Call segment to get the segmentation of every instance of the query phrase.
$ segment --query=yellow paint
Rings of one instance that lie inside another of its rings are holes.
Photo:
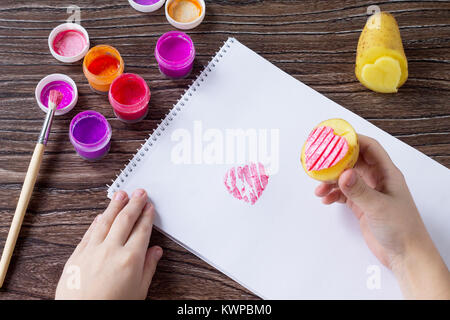
[[[199,2],[195,0],[175,0],[170,2],[168,8],[168,13],[175,21],[183,23],[187,23],[195,21],[199,17],[201,16],[202,12],[202,8]]]

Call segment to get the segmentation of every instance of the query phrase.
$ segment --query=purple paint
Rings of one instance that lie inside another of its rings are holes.
[[[155,56],[158,63],[160,71],[167,76],[171,78],[182,78],[187,76],[192,70],[195,57],[195,48],[191,38],[185,33],[178,31],[172,31],[164,34],[158,39],[155,50]]]
[[[97,160],[107,154],[110,148],[110,141],[112,133],[111,127],[104,116],[97,112],[93,111],[85,111],[76,115],[71,121],[69,134],[71,143],[72,143],[77,153],[83,158],[89,160]]]
[[[72,102],[74,94],[74,90],[70,84],[64,81],[60,80],[61,81],[54,81],[47,84],[42,90],[40,96],[41,103],[48,108],[48,102],[51,89],[52,90],[56,90],[62,93],[63,97],[62,102],[58,105],[57,110],[62,109],[68,106]]]
[[[161,0],[133,0],[135,3],[143,5],[152,5],[160,1]]]

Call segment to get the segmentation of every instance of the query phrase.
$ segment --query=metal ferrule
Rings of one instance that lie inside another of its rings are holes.
[[[48,108],[47,114],[45,120],[40,134],[38,139],[38,143],[40,143],[44,145],[48,144],[47,143],[50,131],[54,116],[55,110],[51,108]]]

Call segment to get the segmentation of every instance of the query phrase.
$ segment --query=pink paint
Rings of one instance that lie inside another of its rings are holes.
[[[234,167],[227,171],[224,177],[224,183],[228,192],[236,198],[254,205],[261,196],[267,185],[269,177],[266,173],[263,164],[259,163],[250,163],[249,165]]]
[[[317,171],[330,168],[335,165],[344,158],[348,151],[348,143],[345,138],[334,133],[334,129],[328,126],[322,126],[313,130],[307,139],[307,143],[305,149],[305,159],[307,170],[312,171]]]
[[[124,73],[112,82],[109,92],[109,100],[117,117],[121,120],[127,122],[136,122],[143,119],[147,114],[151,94],[148,86],[143,78],[135,74],[128,73]]]
[[[41,103],[48,108],[49,95],[51,90],[56,90],[62,93],[63,97],[61,101],[57,107],[58,110],[66,108],[72,101],[74,96],[74,91],[72,86],[68,83],[59,79],[58,81],[54,81],[47,84],[42,90],[40,96]]]
[[[53,50],[59,55],[67,57],[71,57],[75,56],[79,54],[84,50],[87,45],[87,41],[83,33],[77,30],[66,30],[57,34],[53,42]]]

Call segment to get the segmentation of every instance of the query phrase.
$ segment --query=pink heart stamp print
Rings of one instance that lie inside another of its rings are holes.
[[[307,170],[312,171],[310,170],[316,171],[329,168],[335,165],[344,158],[348,151],[348,143],[345,138],[334,133],[334,129],[328,126],[322,126],[313,130],[308,137],[305,149],[305,158]]]
[[[240,166],[229,169],[224,176],[224,183],[227,190],[233,196],[238,199],[254,205],[259,198],[260,198],[268,183],[269,177],[265,171],[264,165],[260,163],[251,163],[242,167]]]

